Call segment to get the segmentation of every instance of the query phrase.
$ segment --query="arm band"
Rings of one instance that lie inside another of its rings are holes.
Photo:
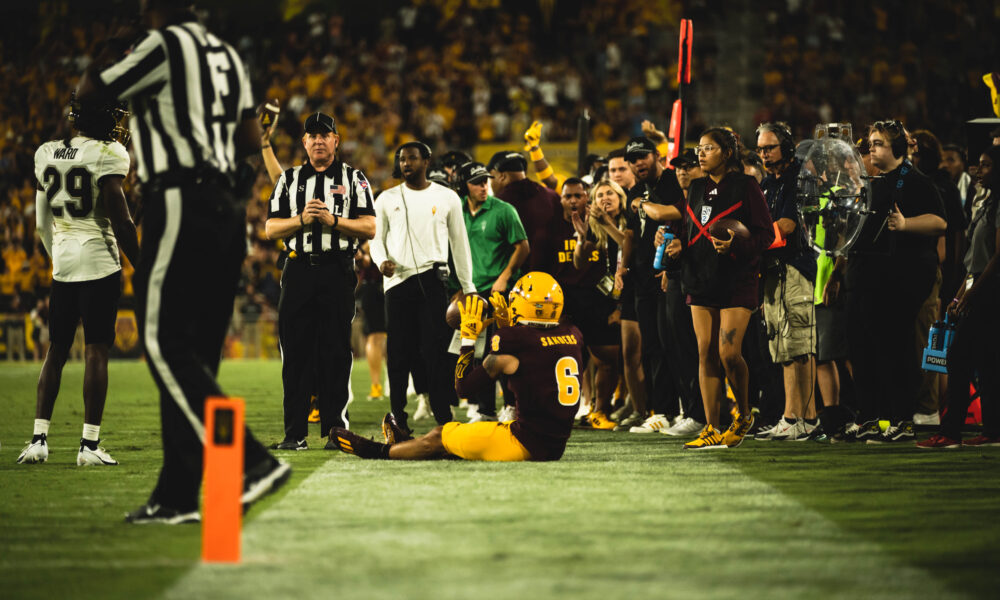
[[[332,228],[336,229],[339,223],[339,216],[335,214],[334,213],[335,220],[334,225],[333,223]]]
[[[547,167],[542,171],[537,173],[538,179],[544,180],[554,175],[554,171],[551,165]]]
[[[539,146],[535,146],[529,153],[530,159],[533,161],[537,161],[544,160],[543,152]]]
[[[460,398],[470,398],[482,391],[488,391],[493,384],[493,380],[481,365],[473,366],[473,362],[475,351],[473,345],[463,347],[455,368],[455,387],[457,394]]]

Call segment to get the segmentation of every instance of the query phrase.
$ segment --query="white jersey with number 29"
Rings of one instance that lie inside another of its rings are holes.
[[[103,177],[114,175],[126,177],[130,164],[128,152],[120,143],[103,141],[83,136],[71,138],[69,147],[61,140],[46,142],[35,153],[35,174],[38,184],[36,199],[36,216],[37,230],[53,261],[53,279],[64,282],[75,282],[101,279],[121,269],[119,249],[105,208],[100,200],[100,182]]]

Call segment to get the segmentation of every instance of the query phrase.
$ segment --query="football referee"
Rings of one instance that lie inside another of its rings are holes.
[[[371,189],[363,173],[338,159],[337,152],[340,140],[334,118],[318,111],[307,118],[302,140],[309,162],[286,170],[280,175],[271,196],[265,230],[269,239],[283,238],[290,253],[283,268],[278,314],[284,396],[284,440],[273,447],[282,450],[305,450],[311,394],[315,392],[324,436],[334,427],[348,428],[347,405],[353,356],[350,344],[351,326],[355,311],[354,291],[357,281],[354,269],[354,257],[360,239],[373,239],[376,229]]]
[[[232,314],[241,264],[246,253],[245,204],[257,172],[245,159],[260,153],[260,132],[246,70],[236,51],[200,25],[193,13],[165,0],[144,1],[142,19],[148,29],[125,55],[130,40],[111,40],[85,73],[78,92],[81,102],[90,97],[130,101],[131,131],[138,175],[142,183],[144,212],[141,259],[135,277],[139,327],[151,373],[159,389],[163,440],[163,464],[157,483],[147,503],[126,516],[127,522],[176,524],[199,521],[199,495],[202,473],[202,452],[205,438],[204,405],[206,397],[224,395],[216,380],[226,330]],[[245,433],[245,472],[242,499],[244,508],[287,481],[291,467],[275,460],[247,429]]]

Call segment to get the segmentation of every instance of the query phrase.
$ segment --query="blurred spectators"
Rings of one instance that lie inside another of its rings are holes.
[[[366,173],[377,191],[390,183],[392,150],[403,142],[420,138],[439,152],[484,143],[516,142],[532,121],[543,120],[548,142],[575,139],[575,116],[584,108],[591,110],[593,141],[622,140],[641,133],[641,123],[648,118],[665,129],[676,90],[677,26],[684,4],[678,0],[585,0],[567,3],[520,0],[426,0],[401,7],[377,0],[374,5],[320,1],[285,4],[306,9],[294,14],[269,3],[214,0],[204,18],[222,37],[237,47],[252,72],[256,99],[279,98],[283,110],[271,143],[285,168],[304,160],[301,138],[302,113],[319,109],[334,114],[341,128],[343,157]],[[761,108],[753,122],[783,119],[809,138],[814,123],[848,119],[861,126],[875,114],[900,116],[910,128],[928,127],[946,142],[959,141],[964,118],[989,114],[989,100],[980,79],[996,49],[995,22],[990,4],[931,0],[923,3],[843,1],[832,4],[806,0],[762,0],[753,7],[778,34],[760,37],[767,57],[759,92]],[[4,3],[0,16],[0,240],[5,256],[0,271],[0,313],[17,294],[22,306],[35,306],[37,296],[47,294],[51,279],[50,263],[34,236],[32,156],[40,144],[61,134],[69,91],[95,51],[95,46],[137,12],[136,0],[119,0],[103,3],[44,0],[25,3]],[[243,281],[275,307],[279,274],[275,265],[278,249],[263,238],[269,183],[263,172],[248,211],[249,250]],[[694,0],[687,12],[697,20],[695,81],[712,79],[720,59],[712,39],[728,33]],[[689,101],[689,132],[700,132],[699,120],[713,120]],[[127,307],[132,292],[127,270],[122,302]]]

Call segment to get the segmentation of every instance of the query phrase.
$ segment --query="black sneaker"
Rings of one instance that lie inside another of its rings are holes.
[[[854,435],[854,440],[860,442],[864,442],[868,440],[873,439],[882,435],[878,420],[871,420],[857,426],[858,427]]]
[[[297,451],[308,450],[308,445],[305,438],[298,441],[286,439],[279,443],[273,444],[271,445],[270,449],[292,451]]]
[[[381,427],[385,444],[392,444],[412,440],[413,436],[403,428],[398,425],[396,420],[391,412],[385,415],[381,423]]]
[[[899,442],[910,442],[915,439],[915,435],[912,421],[903,421],[895,425],[891,425],[879,436],[867,439],[867,444],[879,444]]]
[[[265,496],[277,490],[286,483],[291,474],[291,466],[278,460],[273,462],[269,460],[259,464],[247,471],[244,475],[243,493],[241,497],[241,502],[245,511],[255,502]]]
[[[388,458],[388,446],[360,436],[344,428],[335,427],[331,429],[330,438],[331,442],[335,442],[341,451],[366,459],[375,459]]]
[[[148,503],[125,515],[125,519],[126,523],[143,524],[158,523],[171,525],[200,522],[200,515],[197,511],[187,512],[183,512],[157,504],[152,503]]]

